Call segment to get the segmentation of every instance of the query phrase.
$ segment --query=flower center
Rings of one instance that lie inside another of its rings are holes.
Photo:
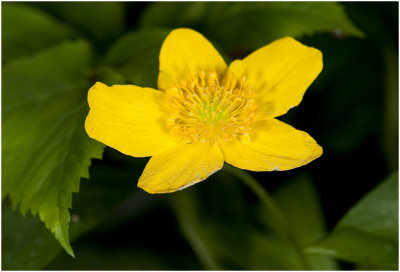
[[[186,140],[187,143],[197,142],[210,143],[225,141],[230,141],[236,138],[243,140],[249,140],[252,132],[250,125],[255,122],[257,115],[257,107],[253,98],[254,93],[243,77],[239,82],[232,73],[225,77],[221,85],[219,82],[217,72],[213,71],[207,73],[202,71],[197,74],[191,73],[191,78],[187,81],[182,81],[166,91],[167,100],[170,110],[170,116],[167,121],[167,127],[171,129],[171,133]]]

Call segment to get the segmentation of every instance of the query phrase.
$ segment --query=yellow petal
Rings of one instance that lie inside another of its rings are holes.
[[[306,90],[322,70],[322,53],[317,49],[305,46],[291,38],[287,37],[276,41],[268,45],[257,50],[242,60],[237,60],[231,63],[228,70],[234,73],[239,78],[245,77],[255,93],[256,100],[261,119],[279,116],[285,114],[289,109],[298,105],[301,101]]]
[[[90,111],[86,119],[85,126],[87,132],[89,136],[127,155],[135,157],[145,157],[160,153],[172,147],[177,143],[177,139],[168,132],[165,119],[167,115],[164,105],[165,101],[165,93],[149,88],[143,88],[132,85],[116,85],[109,87],[99,82],[89,90],[88,99]]]
[[[172,31],[165,40],[161,48],[159,59],[159,67],[158,88],[161,90],[167,90],[173,83],[178,83],[182,80],[189,80],[191,72],[197,74],[201,71],[206,71],[215,70],[218,75],[222,76],[227,67],[225,62],[221,56],[209,41],[199,33],[193,30],[181,28]]]
[[[164,153],[154,156],[150,159],[141,176],[138,183],[139,187],[150,193],[168,193],[183,189],[205,179],[212,174],[222,168],[223,164],[223,156],[218,146],[200,143],[194,144],[186,144],[186,142],[181,142],[178,145]]]
[[[230,142],[225,142],[221,145],[225,161],[230,164],[239,168],[255,171],[263,171],[286,170],[292,169],[306,164],[322,155],[322,149],[307,133],[295,129],[289,125],[282,122],[276,119],[270,119],[257,122],[254,128],[254,133],[251,137],[250,141],[243,141],[237,140]]]

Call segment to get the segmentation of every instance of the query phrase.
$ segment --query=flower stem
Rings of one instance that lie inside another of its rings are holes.
[[[260,200],[265,207],[271,214],[277,222],[280,227],[286,229],[287,225],[285,218],[270,194],[260,185],[258,181],[249,174],[237,168],[227,165],[225,170],[227,170],[237,177],[247,185]]]
[[[182,230],[183,234],[203,265],[208,270],[220,270],[222,269],[219,265],[216,259],[211,252],[208,245],[205,241],[205,237],[204,233],[201,228],[201,223],[196,215],[195,208],[192,201],[185,192],[177,194],[173,199],[171,203],[178,222]]]
[[[308,260],[298,240],[291,229],[287,219],[285,215],[281,211],[276,203],[273,198],[265,189],[256,179],[246,172],[240,169],[227,165],[223,168],[225,169],[245,183],[253,192],[259,198],[261,202],[273,218],[282,232],[290,239],[293,245],[296,249],[301,259],[305,269],[309,269],[310,265]]]

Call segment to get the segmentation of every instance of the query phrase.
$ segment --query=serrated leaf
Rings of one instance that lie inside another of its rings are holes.
[[[84,233],[98,225],[110,211],[128,195],[136,189],[136,185],[130,182],[132,180],[137,180],[140,175],[139,171],[132,168],[143,169],[143,162],[137,167],[116,168],[101,161],[94,161],[90,169],[90,182],[84,180],[80,187],[79,194],[73,194],[73,200],[74,206],[71,211],[72,217],[72,221],[70,231],[70,240],[71,242]],[[2,235],[3,239],[2,248],[3,255],[2,264],[3,269],[12,270],[36,270],[43,269],[63,249],[39,219],[29,214],[22,216],[17,210],[12,212],[8,197],[2,204]],[[121,83],[122,77],[107,67],[103,67],[96,70],[96,79],[111,85]],[[140,196],[136,208],[146,203]],[[70,261],[71,257],[67,255]]]
[[[115,223],[118,220],[106,218],[111,212],[129,196],[131,201],[132,209],[128,212],[131,216],[154,200],[149,195],[142,191],[138,191],[135,183],[130,181],[138,179],[144,166],[145,160],[140,161],[135,161],[135,164],[123,167],[121,165],[115,166],[103,161],[95,160],[90,168],[90,181],[86,180],[82,180],[79,194],[74,194],[73,199],[74,207],[71,211],[72,219],[70,230],[70,238],[71,242],[75,240],[83,234],[99,225],[105,226],[104,221]],[[52,235],[38,219],[33,217],[29,213],[24,217],[17,211],[12,211],[8,201],[4,201],[2,209],[2,235],[3,239],[2,248],[3,255],[2,264],[2,269],[27,270],[37,270],[42,269],[52,260],[58,255],[62,255],[71,263],[76,261],[66,254],[59,254],[62,248]]]
[[[88,168],[91,162],[90,158],[101,158],[103,145],[90,139],[84,129],[84,120],[88,110],[86,98],[90,83],[88,79],[92,59],[91,50],[87,43],[83,41],[77,42],[67,42],[28,58],[24,58],[10,63],[3,69],[2,80],[2,127],[3,131],[2,144],[2,197],[9,194],[14,208],[19,204],[20,211],[24,214],[29,210],[40,218],[53,233],[68,253],[73,255],[69,242],[68,223],[70,218],[68,210],[71,206],[73,192],[78,192],[80,177],[88,177]]]
[[[118,40],[111,48],[107,54],[105,59],[105,63],[110,66],[123,75],[126,79],[139,86],[157,88],[158,64],[158,59],[160,50],[162,43],[169,32],[169,30],[155,29],[147,29],[139,31],[128,33]]]
[[[95,230],[73,243],[77,258],[73,259],[64,253],[59,254],[44,270],[103,270],[107,269],[132,270],[147,270],[156,269],[173,270],[200,269],[199,265],[194,256],[186,247],[181,247],[181,241],[176,241],[176,226],[167,219],[171,216],[166,202],[170,197],[166,195],[157,197],[138,189],[135,182],[139,177],[148,159],[133,159],[107,147],[102,161],[94,160],[90,170],[90,182],[85,181],[81,183],[80,194],[74,194],[74,207],[71,211],[71,239],[73,239],[76,232],[96,224]],[[174,245],[168,252],[161,250],[154,250],[160,246],[169,246],[171,237]],[[159,229],[158,224],[154,224],[154,219],[162,222],[163,228]],[[152,232],[153,227],[157,234],[144,236],[144,233]],[[121,233],[123,237],[115,237],[112,233],[116,231]],[[165,241],[161,236],[172,236]],[[160,218],[166,215],[167,222]],[[109,245],[112,239],[112,244],[120,246]],[[128,234],[123,229],[128,229]],[[114,240],[115,238],[124,240]]]
[[[4,64],[14,58],[28,55],[56,44],[75,36],[74,32],[66,25],[58,21],[54,18],[42,11],[32,6],[6,2],[2,4],[2,63]]]
[[[394,173],[353,207],[340,221],[330,235],[323,240],[309,247],[307,251],[311,253],[327,254],[351,262],[360,263],[366,265],[378,266],[382,269],[397,269],[398,263],[398,173]]]

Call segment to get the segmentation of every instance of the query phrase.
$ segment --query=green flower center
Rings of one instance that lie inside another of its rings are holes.
[[[171,129],[171,133],[186,140],[189,143],[196,142],[211,143],[225,141],[230,141],[236,138],[248,140],[252,131],[251,124],[254,123],[257,117],[257,107],[253,97],[254,93],[249,86],[245,84],[245,78],[239,81],[231,74],[223,80],[222,84],[219,83],[216,72],[210,72],[206,78],[206,72],[202,71],[197,75],[192,73],[192,78],[186,82],[183,81],[167,90],[167,100],[170,110],[170,116],[167,122],[167,126]]]
[[[201,122],[205,122],[209,124],[216,124],[225,122],[228,116],[228,112],[226,111],[226,107],[222,106],[224,105],[219,102],[221,101],[210,102],[206,101],[208,102],[204,102],[199,105],[198,113],[198,117]]]

